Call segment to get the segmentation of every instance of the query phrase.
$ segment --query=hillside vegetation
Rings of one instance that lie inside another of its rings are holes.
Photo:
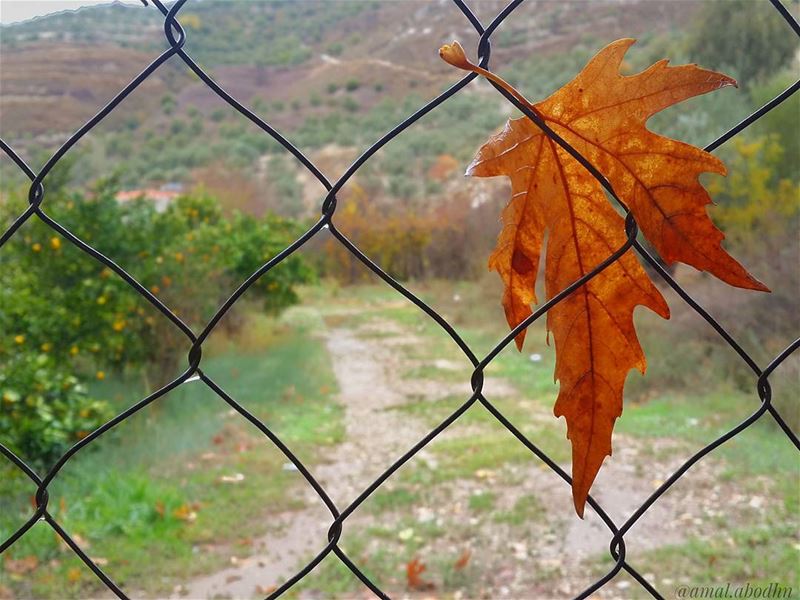
[[[275,2],[212,1],[188,2],[179,15],[188,35],[186,49],[231,94],[313,154],[326,145],[360,150],[395,125],[398,121],[458,79],[438,58],[437,48],[456,37],[472,48],[479,36],[455,6],[433,2]],[[1,134],[35,164],[88,118],[165,48],[162,17],[155,8],[116,4],[55,15],[3,27],[0,84],[3,90]],[[194,171],[213,162],[251,173],[280,187],[280,180],[299,179],[293,164],[264,160],[278,147],[207,89],[177,58],[172,58],[72,152],[82,153],[82,168],[75,170],[79,182],[86,182],[115,169],[128,187],[144,187],[145,182],[179,181],[192,184],[203,177]],[[698,3],[681,3],[680,11],[661,2],[594,2],[591,15],[580,14],[575,4],[550,2],[523,5],[495,34],[493,48],[493,65],[525,76],[519,86],[533,94],[547,94],[579,65],[586,52],[622,35],[643,35],[643,44],[655,35],[685,28]],[[461,129],[452,137],[451,122],[433,124],[442,139],[464,139],[446,150],[463,156],[471,153],[475,138],[496,129],[502,118],[485,112],[505,110],[499,97],[484,85],[472,85],[457,118]],[[418,156],[423,174],[445,150],[441,144],[418,143],[406,152]],[[505,4],[492,0],[476,4],[477,15],[487,23]],[[338,174],[348,162],[344,156],[333,164],[330,176]],[[419,127],[393,144],[409,146]],[[5,177],[15,178],[14,170],[4,169]]]

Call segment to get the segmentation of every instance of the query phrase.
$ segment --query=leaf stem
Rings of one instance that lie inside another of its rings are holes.
[[[510,84],[496,74],[473,63],[467,58],[463,48],[458,41],[454,41],[450,44],[446,44],[439,49],[439,56],[447,63],[460,69],[473,72],[482,76],[505,90],[512,95],[520,102],[531,109],[537,116],[541,117],[540,113],[535,106],[531,103]]]

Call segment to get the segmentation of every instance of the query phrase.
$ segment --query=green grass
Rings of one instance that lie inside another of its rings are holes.
[[[737,581],[775,581],[775,574],[785,574],[786,581],[797,588],[800,583],[800,552],[798,548],[797,517],[800,504],[800,460],[794,447],[767,415],[714,451],[713,456],[721,460],[720,480],[732,482],[741,493],[779,498],[779,503],[764,516],[767,522],[748,527],[722,519],[719,532],[726,534],[711,540],[690,540],[685,543],[660,549],[648,554],[645,560],[656,566],[663,561],[674,569],[683,568],[696,582]],[[619,422],[618,429],[630,435],[652,438],[662,436],[668,431],[670,437],[685,441],[687,457],[742,421],[758,407],[758,401],[752,396],[723,388],[703,395],[667,394],[645,404],[628,407]]]
[[[636,566],[640,573],[658,573],[655,583],[662,593],[672,591],[661,581],[666,580],[673,586],[684,581],[691,585],[742,586],[746,583],[757,586],[775,583],[797,589],[800,584],[796,527],[772,518],[771,522],[755,527],[731,527],[708,539],[692,538],[683,543],[666,546],[636,555]],[[598,575],[612,567],[611,559],[607,558],[593,568]]]
[[[528,493],[516,500],[513,506],[508,510],[502,512],[498,512],[493,515],[493,520],[497,523],[506,524],[515,528],[520,528],[530,523],[542,520],[547,514],[545,508],[537,497]]]
[[[419,501],[420,497],[418,493],[406,487],[399,487],[392,489],[377,489],[367,500],[364,506],[374,513],[380,513],[388,511],[396,511],[414,505]]]
[[[303,597],[309,592],[313,594],[317,591],[324,590],[324,597],[331,598],[353,597],[354,593],[365,588],[363,583],[331,552],[315,570],[287,592],[286,597],[295,599]],[[391,585],[395,587],[402,579],[404,574],[397,569],[403,564],[401,560],[393,551],[384,548],[373,552],[367,552],[368,539],[366,536],[345,534],[345,538],[341,545],[348,556],[356,560],[359,568],[373,581],[380,581],[382,586]]]
[[[470,371],[465,371],[461,369],[447,369],[438,367],[432,364],[427,364],[410,368],[404,371],[402,376],[406,379],[425,379],[438,381],[455,382],[462,382],[469,379]]]
[[[468,506],[471,511],[478,513],[485,513],[493,510],[495,506],[497,498],[496,494],[492,493],[474,493],[469,497]]]
[[[669,437],[685,440],[693,447],[707,444],[742,421],[758,408],[759,402],[757,398],[738,391],[721,389],[691,396],[684,393],[667,393],[645,403],[626,406],[615,430],[635,436],[648,438],[664,436],[668,432]],[[800,475],[800,465],[796,450],[785,436],[779,433],[768,414],[717,450],[716,455],[722,457],[736,473]]]
[[[436,468],[432,468],[426,463],[418,462],[407,472],[402,472],[400,478],[414,483],[432,485],[458,479],[480,478],[483,471],[500,472],[504,466],[512,464],[524,464],[536,460],[528,449],[523,446],[508,432],[503,429],[495,433],[476,434],[464,437],[437,439],[429,446],[429,450],[438,462]],[[564,458],[563,453],[555,458],[560,459]]]
[[[422,523],[413,518],[403,518],[394,526],[375,526],[360,530],[346,530],[341,546],[371,580],[393,596],[401,596],[407,592],[406,566],[409,561],[421,557],[426,567],[422,579],[436,584],[445,583],[445,589],[453,589],[453,586],[465,587],[471,576],[454,569],[454,564],[460,555],[447,553],[441,556],[421,556],[429,540],[452,534],[457,527],[453,526],[447,530],[431,522]],[[358,591],[364,589],[363,584],[335,556],[329,555],[313,572],[290,591],[287,596],[293,598],[323,592],[325,598],[346,598],[355,597]],[[461,534],[463,544],[467,543],[470,537],[465,529]]]
[[[70,534],[76,534],[90,556],[101,559],[109,576],[127,589],[165,591],[173,580],[222,567],[228,558],[226,547],[267,531],[264,509],[279,512],[302,506],[291,491],[304,485],[298,472],[282,469],[287,460],[265,437],[200,382],[189,382],[135,415],[78,454],[67,464],[50,487],[50,511]],[[204,371],[234,398],[266,423],[303,461],[313,462],[322,447],[340,442],[343,436],[342,408],[334,403],[335,381],[324,346],[309,333],[320,323],[301,310],[292,310],[280,322],[257,316],[248,329],[249,344],[216,344],[216,352],[204,361]],[[0,581],[26,597],[84,597],[98,587],[91,571],[65,553],[47,524],[39,523],[6,553],[12,559],[36,556],[40,566],[25,576],[0,569]],[[4,476],[0,488],[3,504],[0,513],[0,537],[6,538],[31,512],[28,497],[35,489],[20,477]],[[144,395],[137,380],[112,379],[95,385],[95,393],[110,398],[117,409],[128,406]],[[243,480],[225,484],[221,478],[243,474]]]

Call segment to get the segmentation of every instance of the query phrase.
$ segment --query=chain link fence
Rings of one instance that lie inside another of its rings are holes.
[[[375,153],[427,114],[467,87],[478,76],[472,72],[400,123],[364,151],[336,181],[329,180],[298,148],[217,84],[184,49],[186,34],[177,17],[188,0],[178,0],[169,8],[160,0],[151,0],[164,17],[164,33],[170,48],[161,54],[59,148],[38,172],[34,172],[7,143],[0,138],[0,147],[30,180],[29,205],[0,237],[0,249],[28,219],[36,217],[99,263],[108,267],[149,302],[191,341],[187,368],[177,378],[131,406],[76,443],[42,477],[0,442],[0,451],[36,485],[35,510],[28,520],[0,545],[0,554],[8,549],[39,521],[45,521],[85,564],[120,599],[128,596],[86,553],[48,511],[48,486],[74,455],[125,420],[187,381],[198,379],[262,433],[292,462],[328,509],[332,518],[326,541],[311,561],[267,597],[275,599],[291,588],[332,552],[379,598],[389,598],[377,581],[372,581],[338,544],[348,517],[394,473],[475,404],[480,403],[532,453],[570,486],[570,476],[532,441],[514,426],[483,393],[484,371],[497,355],[521,332],[566,297],[631,250],[639,254],[684,301],[709,324],[751,370],[755,396],[760,402],[753,414],[690,457],[623,523],[615,523],[597,501],[590,496],[587,502],[602,520],[609,531],[609,551],[615,565],[576,597],[588,598],[624,570],[653,598],[664,597],[636,568],[626,552],[625,535],[641,518],[695,463],[763,418],[772,418],[799,451],[800,441],[773,404],[769,377],[800,345],[798,338],[766,365],[758,365],[738,343],[698,302],[686,292],[639,241],[637,223],[628,211],[625,222],[627,242],[594,269],[549,300],[504,337],[486,356],[479,358],[442,316],[386,273],[336,228],[337,193]],[[278,142],[327,189],[319,220],[296,240],[249,276],[216,311],[204,328],[197,334],[149,290],[121,267],[47,215],[44,206],[46,177],[67,152],[164,63],[175,57],[184,62],[215,94]],[[450,415],[400,457],[346,507],[337,507],[311,472],[270,428],[232,398],[202,368],[202,345],[226,313],[258,279],[312,239],[325,228],[365,266],[438,324],[467,357],[474,367],[471,379],[472,394]],[[463,13],[480,37],[477,49],[480,67],[489,68],[492,35],[524,0],[512,0],[486,27],[463,0],[451,0],[455,8]],[[625,206],[600,171],[509,93],[495,85],[498,92],[545,131],[547,135],[583,165],[625,210]],[[704,148],[710,152],[722,145],[800,89],[798,81]],[[779,0],[768,0],[799,38],[800,25]]]

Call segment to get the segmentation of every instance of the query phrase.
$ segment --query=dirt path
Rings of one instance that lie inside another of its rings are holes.
[[[584,521],[574,517],[569,487],[536,460],[498,465],[452,479],[438,478],[436,454],[426,448],[413,459],[414,467],[423,466],[437,478],[416,488],[420,498],[410,505],[374,513],[358,510],[345,523],[344,547],[352,534],[367,540],[364,553],[353,557],[357,561],[384,554],[394,558],[398,572],[380,581],[393,596],[406,587],[402,567],[408,553],[408,538],[433,525],[441,532],[421,539],[417,551],[426,557],[453,557],[467,549],[473,554],[471,592],[456,592],[455,598],[572,598],[594,579],[588,566],[607,553],[610,534],[598,517],[588,510]],[[396,322],[376,319],[352,328],[338,325],[325,335],[340,393],[338,402],[344,407],[345,441],[331,449],[323,462],[311,470],[339,508],[343,508],[432,428],[430,422],[393,409],[421,398],[433,401],[457,394],[470,394],[466,381],[409,376],[409,368],[434,364],[440,371],[464,367],[446,359],[412,360],[408,351],[426,342]],[[177,588],[172,598],[261,598],[293,574],[326,544],[331,515],[307,485],[304,510],[271,516],[270,534],[254,541],[252,556],[233,559],[230,567]],[[617,524],[623,522],[680,463],[685,452],[668,439],[641,440],[617,435],[613,460],[607,461],[592,491]],[[706,460],[696,467],[695,476],[661,499],[626,536],[628,555],[683,540],[688,526],[695,534],[712,533],[717,500],[737,494],[714,476],[715,464]],[[450,439],[464,439],[487,432],[485,427],[459,422],[441,436]],[[496,396],[525,397],[506,381],[494,379],[485,386]],[[627,598],[622,580],[602,590],[598,598]],[[474,512],[474,497],[489,493],[494,499],[494,506],[485,513]],[[529,507],[524,517],[513,523],[503,519],[521,505]],[[374,535],[374,525],[390,533],[389,538]],[[743,507],[750,498],[739,494]],[[547,426],[556,426],[548,416]]]
[[[317,466],[312,472],[337,506],[345,507],[400,455],[420,439],[426,432],[425,426],[414,419],[398,420],[388,408],[400,404],[405,397],[401,394],[396,354],[387,345],[374,340],[360,338],[354,331],[347,329],[334,329],[326,336],[326,345],[333,358],[333,368],[340,389],[339,402],[345,407],[346,441],[332,450],[325,464]],[[295,573],[305,558],[324,547],[331,516],[310,488],[306,496],[310,508],[278,516],[273,533],[254,542],[257,552],[250,557],[239,559],[230,568],[195,580],[177,590],[173,598],[248,598],[261,595]]]

